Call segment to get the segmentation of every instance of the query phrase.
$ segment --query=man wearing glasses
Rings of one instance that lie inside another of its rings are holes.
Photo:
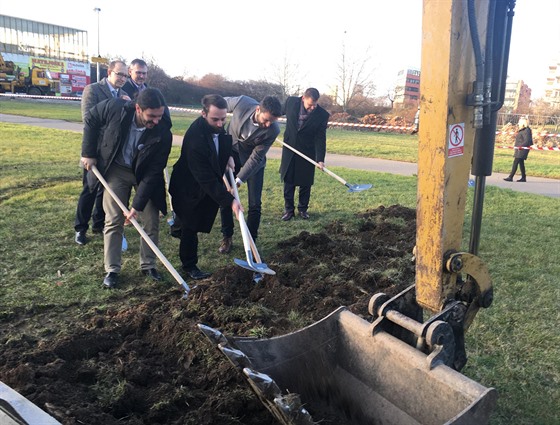
[[[107,72],[107,77],[98,82],[87,85],[84,90],[82,97],[81,104],[82,120],[84,121],[90,110],[99,103],[105,100],[120,97],[126,100],[130,100],[128,94],[122,90],[128,76],[128,72],[126,63],[119,60],[110,62]],[[102,204],[103,192],[101,185],[95,191],[90,191],[87,182],[87,175],[88,171],[84,168],[83,175],[83,188],[78,201],[75,222],[75,242],[80,245],[85,245],[87,242],[86,233],[89,227],[89,220],[93,217],[92,230],[93,233],[101,233],[104,227],[105,215]]]
[[[134,101],[141,91],[148,87],[145,82],[147,77],[148,68],[146,62],[141,59],[134,59],[131,63],[128,70],[129,74],[129,78],[122,88]]]

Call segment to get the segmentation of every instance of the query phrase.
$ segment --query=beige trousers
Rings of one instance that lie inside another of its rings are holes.
[[[106,272],[120,273],[121,269],[122,244],[125,218],[123,212],[108,192],[104,190],[103,199],[103,206],[106,216],[104,230],[104,263]],[[111,165],[105,177],[109,186],[115,193],[124,205],[128,205],[132,189],[138,186],[132,170],[116,165]],[[150,199],[143,211],[139,213],[139,221],[148,235],[157,246],[159,241],[159,211]],[[145,241],[141,237],[140,246],[140,269],[145,270],[156,267],[156,255]]]

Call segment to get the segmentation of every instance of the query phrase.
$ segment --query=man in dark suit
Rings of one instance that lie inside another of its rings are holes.
[[[172,197],[173,208],[181,223],[181,238],[179,252],[183,270],[194,280],[208,278],[211,274],[198,269],[198,232],[210,233],[219,207],[238,213],[243,210],[241,205],[225,187],[223,177],[226,167],[234,168],[232,154],[232,137],[224,132],[224,127],[227,115],[227,104],[225,99],[218,95],[207,95],[202,100],[202,115],[191,124],[184,137],[180,157],[174,166],[170,181],[169,191]]]
[[[106,275],[103,281],[104,286],[110,288],[116,286],[121,268],[122,242],[125,222],[133,218],[141,217],[144,230],[157,246],[159,237],[159,211],[167,214],[167,206],[163,171],[166,166],[172,143],[171,121],[164,97],[158,89],[148,88],[140,93],[135,103],[119,98],[103,101],[90,110],[85,118],[81,162],[88,171],[95,164],[112,190],[124,205],[128,205],[132,188],[136,188],[128,215],[124,215],[117,203],[108,192],[104,191],[103,206],[106,213],[104,233],[104,259]],[[156,255],[145,241],[141,238],[140,247],[140,267],[143,274],[154,280],[162,280],[161,276],[156,269]],[[98,183],[95,174],[89,172],[88,181],[91,189]]]
[[[86,233],[89,227],[89,220],[93,217],[92,230],[93,233],[100,233],[103,231],[105,216],[102,204],[103,200],[103,189],[100,185],[97,190],[91,191],[87,183],[87,177],[88,171],[84,168],[83,175],[83,188],[78,200],[75,222],[75,242],[81,246],[87,243]],[[100,81],[86,86],[83,93],[81,103],[82,120],[84,121],[92,107],[105,100],[120,97],[130,100],[130,97],[122,89],[127,77],[127,65],[122,61],[117,60],[110,63],[108,67],[108,75]]]
[[[278,135],[280,131],[277,121],[282,114],[280,101],[276,97],[266,96],[260,103],[247,96],[226,97],[227,105],[227,112],[232,114],[231,120],[226,130],[233,138],[233,157],[235,161],[237,187],[247,182],[248,203],[247,225],[253,239],[257,239],[261,215],[261,199],[264,180],[264,171],[266,164],[266,154]],[[221,208],[221,218],[223,239],[219,248],[219,252],[225,254],[231,251],[234,226],[231,208]]]
[[[326,131],[329,117],[329,113],[317,104],[320,94],[316,88],[308,88],[302,97],[290,97],[285,101],[284,112],[286,116],[286,128],[284,134],[284,143],[293,147],[300,152],[316,161],[321,169],[324,165],[326,150]],[[304,158],[287,148],[283,148],[280,169],[281,177],[284,183],[284,194],[285,210],[282,220],[287,222],[294,217],[295,211],[294,199],[296,186],[299,186],[298,212],[300,217],[304,219],[309,219],[308,210],[312,185],[314,181],[315,166]]]
[[[148,69],[147,65],[145,61],[141,59],[134,59],[130,64],[128,71],[130,76],[122,88],[131,98],[131,99],[135,100],[141,91],[148,87],[145,81],[147,77]]]

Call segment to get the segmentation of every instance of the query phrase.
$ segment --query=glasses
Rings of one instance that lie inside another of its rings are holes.
[[[113,71],[111,71],[119,77],[123,78],[127,78],[129,76],[126,74],[117,72]]]

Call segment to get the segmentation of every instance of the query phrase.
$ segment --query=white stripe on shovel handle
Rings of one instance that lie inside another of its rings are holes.
[[[317,167],[319,167],[318,163],[307,156],[293,147],[285,143],[279,139],[277,137],[276,141],[280,143],[282,146],[287,148],[291,150]],[[322,170],[332,177],[336,179],[340,182],[346,186],[349,186],[347,182],[342,178],[326,168],[327,167],[323,167]]]
[[[254,256],[257,263],[261,263],[261,259],[259,254],[255,243],[250,232],[247,232],[251,250]],[[225,184],[228,191],[231,191],[232,188],[226,176],[224,174],[223,179],[223,180]],[[238,192],[239,191],[235,190],[234,195],[239,202],[239,197]]]
[[[181,276],[175,269],[140,225],[135,218],[128,220],[132,223],[141,236],[164,265],[177,281],[185,290],[188,294],[190,288]],[[91,169],[107,191],[123,212],[128,215],[129,211],[108,184],[95,165],[92,165]]]
[[[249,257],[249,251],[252,252],[249,240],[251,238],[250,233],[244,219],[243,211],[238,211],[238,221],[240,226],[244,248]],[[239,196],[232,169],[228,169],[230,178],[232,180],[233,184],[234,195],[235,199],[239,201]],[[248,263],[251,264],[250,258],[248,257],[247,260]]]

